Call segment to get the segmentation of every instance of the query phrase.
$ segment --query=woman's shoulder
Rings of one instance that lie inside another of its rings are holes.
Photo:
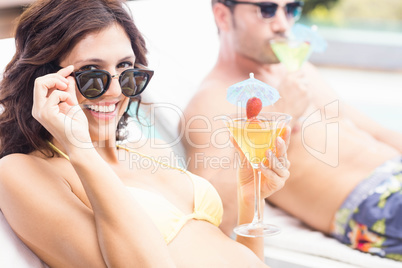
[[[55,164],[53,158],[42,157],[36,154],[30,154],[14,153],[6,156],[0,159],[0,182],[3,186],[7,184],[11,185],[24,184],[35,185],[39,182],[45,183],[44,182],[52,183],[54,177],[58,177],[62,178],[60,171],[56,171],[61,167],[59,165]],[[52,180],[48,179],[52,177]]]
[[[35,164],[39,164],[39,158],[36,156],[27,154],[19,153],[14,153],[5,156],[0,159],[0,166],[1,174],[8,173],[17,173],[21,171],[21,169],[24,169],[29,168],[30,165]]]
[[[1,158],[0,161],[0,170],[4,171],[12,169],[14,167],[19,166],[20,168],[24,166],[26,168],[30,166],[32,164],[40,165],[44,165],[46,163],[45,159],[40,157],[36,154],[12,153]]]
[[[4,156],[0,160],[0,181],[3,183],[7,182],[7,180],[11,180],[15,181],[18,178],[23,181],[25,177],[26,179],[26,174],[32,174],[33,177],[37,169],[38,170],[43,170],[44,166],[43,160],[41,161],[39,157],[31,155],[19,153],[15,153]]]

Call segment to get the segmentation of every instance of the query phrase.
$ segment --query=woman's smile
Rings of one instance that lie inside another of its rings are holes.
[[[103,120],[109,120],[116,117],[117,113],[117,109],[119,102],[104,102],[106,103],[86,104],[83,105],[83,109],[88,110],[91,114],[93,116],[96,118]]]

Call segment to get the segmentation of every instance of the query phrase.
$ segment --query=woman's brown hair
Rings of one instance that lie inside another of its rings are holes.
[[[136,58],[136,62],[147,66],[145,42],[135,25],[130,14],[124,8],[121,0],[39,0],[31,5],[20,17],[15,36],[16,52],[10,63],[6,66],[0,86],[0,104],[3,110],[0,116],[0,158],[12,153],[28,153],[38,150],[48,156],[53,155],[47,141],[51,139],[51,134],[37,121],[32,117],[33,95],[34,80],[38,77],[57,71],[56,67],[59,63],[83,37],[90,33],[98,31],[107,27],[114,23],[118,23],[129,36]],[[118,140],[121,128],[125,127],[128,116],[126,111],[118,125],[117,134]],[[137,99],[139,105],[140,99]]]

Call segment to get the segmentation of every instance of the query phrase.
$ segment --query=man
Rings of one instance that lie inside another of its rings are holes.
[[[298,218],[315,229],[333,235],[343,242],[349,244],[359,244],[349,238],[361,239],[358,230],[365,231],[366,226],[357,220],[361,215],[353,213],[363,202],[367,195],[387,178],[394,182],[401,172],[402,135],[384,128],[345,103],[336,94],[323,80],[315,67],[306,62],[297,72],[288,72],[283,64],[280,64],[270,47],[270,40],[284,37],[289,31],[301,10],[302,3],[288,0],[276,0],[261,3],[255,0],[237,1],[212,0],[212,8],[219,34],[220,46],[219,54],[216,64],[200,85],[199,90],[185,110],[185,123],[181,126],[185,131],[183,142],[186,148],[191,171],[208,179],[217,189],[223,200],[224,208],[224,218],[221,228],[229,235],[236,224],[236,176],[234,167],[237,162],[233,149],[228,142],[228,133],[223,130],[224,126],[217,118],[221,115],[238,112],[240,109],[226,100],[226,88],[249,77],[249,73],[254,73],[256,78],[278,89],[281,99],[273,106],[265,107],[262,111],[277,111],[290,114],[293,118],[290,124],[293,129],[288,155],[291,165],[291,176],[284,188],[269,198],[270,202]],[[378,222],[385,221],[386,231],[377,226],[384,226],[375,221],[374,229],[369,226],[370,230],[389,235],[389,231],[396,228],[390,226],[393,220],[379,216]],[[382,249],[369,249],[377,240],[373,238],[366,251],[379,251],[379,255],[396,256],[402,260],[402,248],[384,252]],[[378,167],[384,168],[383,163],[392,159],[387,172],[373,171]],[[402,246],[402,235],[386,242]],[[381,213],[395,213],[395,205],[388,205]],[[402,217],[398,214],[397,224],[402,228]],[[232,169],[233,173],[229,177],[226,169]],[[362,206],[361,211],[367,208]]]

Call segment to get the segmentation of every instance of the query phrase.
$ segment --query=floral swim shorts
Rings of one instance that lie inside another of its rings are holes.
[[[375,170],[370,176],[361,182],[357,186],[346,199],[338,211],[336,212],[332,228],[332,236],[341,242],[353,248],[361,251],[396,260],[402,261],[402,156],[386,162]]]

